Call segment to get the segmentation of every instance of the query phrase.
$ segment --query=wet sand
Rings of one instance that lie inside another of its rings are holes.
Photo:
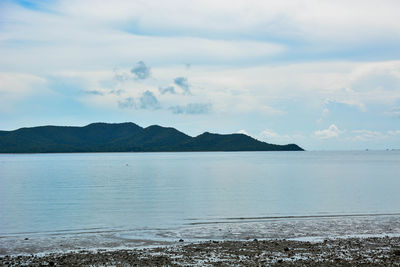
[[[299,266],[303,265],[314,266],[400,266],[400,237],[373,237],[371,238],[353,238],[326,240],[314,243],[301,241],[279,240],[228,241],[210,241],[198,243],[186,243],[181,240],[173,245],[152,248],[108,251],[104,250],[92,251],[83,250],[64,253],[53,253],[42,255],[8,256],[0,257],[0,266],[19,266],[23,265],[36,266],[157,266],[229,266],[233,265],[240,266]]]

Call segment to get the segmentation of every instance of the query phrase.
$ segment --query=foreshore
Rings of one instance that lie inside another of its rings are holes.
[[[266,266],[299,266],[303,265],[314,266],[400,266],[400,237],[370,237],[368,238],[353,238],[327,239],[320,242],[295,241],[291,240],[259,240],[255,239],[250,241],[209,241],[197,243],[187,243],[181,240],[172,245],[149,248],[116,250],[112,251],[102,250],[93,251],[83,250],[61,253],[55,253],[31,255],[7,256],[0,256],[0,266],[19,266],[23,265],[36,266],[189,266]]]

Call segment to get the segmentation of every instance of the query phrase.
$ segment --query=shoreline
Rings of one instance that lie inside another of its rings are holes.
[[[106,250],[104,249],[71,251],[67,252],[11,256],[0,256],[0,266],[18,266],[22,265],[37,266],[47,265],[52,266],[77,265],[104,266],[112,265],[119,266],[131,266],[135,265],[146,266],[185,266],[189,265],[200,266],[228,266],[232,265],[247,266],[269,265],[288,266],[311,265],[335,266],[352,265],[384,266],[391,265],[400,265],[400,237],[379,237],[328,239],[318,242],[287,240],[259,240],[255,239],[250,241],[219,241],[213,240],[196,243],[185,242],[181,240],[171,245],[167,245],[143,248]]]

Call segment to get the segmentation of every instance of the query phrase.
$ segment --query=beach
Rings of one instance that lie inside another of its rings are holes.
[[[0,266],[20,266],[24,265],[35,266],[229,266],[233,265],[240,266],[347,266],[400,266],[400,237],[387,237],[350,238],[328,239],[317,242],[286,240],[260,240],[256,239],[248,241],[217,241],[213,240],[196,243],[187,243],[183,240],[177,240],[175,244],[137,249],[105,250],[81,250],[59,253],[4,256],[0,257]]]

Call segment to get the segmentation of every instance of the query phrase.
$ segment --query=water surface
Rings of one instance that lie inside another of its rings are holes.
[[[42,238],[48,234],[62,236],[83,233],[109,233],[110,237],[134,239],[175,239],[183,236],[188,239],[205,238],[229,238],[250,236],[273,237],[291,237],[313,235],[390,233],[399,234],[398,224],[400,211],[400,151],[364,152],[233,152],[157,153],[93,153],[71,154],[0,154],[0,248],[8,246],[11,241],[30,235]],[[351,225],[358,225],[365,230],[352,229]],[[343,226],[338,232],[338,224]]]

